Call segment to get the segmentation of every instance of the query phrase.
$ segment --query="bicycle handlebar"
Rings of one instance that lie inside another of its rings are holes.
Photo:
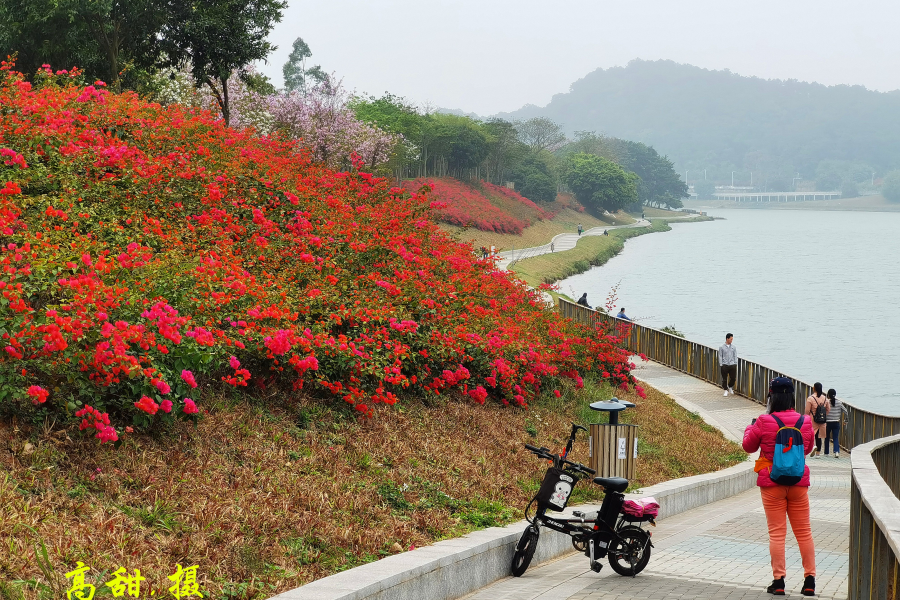
[[[559,463],[560,466],[567,465],[571,466],[574,470],[583,472],[591,475],[595,475],[596,471],[579,463],[574,462],[555,455],[551,454],[548,449],[544,447],[538,448],[529,444],[525,444],[525,448],[540,457]]]

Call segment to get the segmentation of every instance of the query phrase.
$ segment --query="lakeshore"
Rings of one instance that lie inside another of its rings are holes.
[[[727,220],[676,228],[662,236],[643,236],[629,242],[629,248],[602,267],[560,281],[560,292],[576,298],[586,291],[593,304],[599,304],[616,287],[616,306],[626,306],[628,316],[654,328],[673,326],[691,339],[717,348],[727,331],[735,334],[740,355],[759,363],[776,366],[808,382],[820,381],[868,409],[900,415],[900,395],[892,381],[897,355],[889,341],[900,332],[893,300],[900,291],[900,270],[893,259],[900,215],[856,213],[742,210],[712,211]],[[822,243],[794,247],[798,232],[815,230]],[[776,317],[777,326],[760,326]],[[866,289],[864,301],[859,294]]]

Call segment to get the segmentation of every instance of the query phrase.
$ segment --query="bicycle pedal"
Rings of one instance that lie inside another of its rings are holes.
[[[593,559],[590,563],[590,567],[592,571],[599,574],[603,566],[599,561],[593,561]]]

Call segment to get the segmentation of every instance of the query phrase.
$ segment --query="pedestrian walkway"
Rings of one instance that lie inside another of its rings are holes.
[[[553,237],[551,242],[540,246],[500,252],[497,254],[501,259],[497,264],[500,269],[507,269],[512,263],[523,259],[550,253],[552,248],[552,252],[560,252],[574,248],[581,237],[590,236],[603,236],[605,230],[612,230],[626,228],[645,227],[651,224],[649,220],[643,219],[634,223],[625,225],[595,227],[584,231],[580,236],[576,233],[562,233]]]
[[[758,490],[754,488],[736,496],[662,520],[653,533],[654,548],[648,567],[634,579],[614,574],[607,563],[600,574],[591,573],[584,555],[574,553],[526,572],[522,578],[509,577],[468,596],[465,600],[537,600],[714,599],[744,600],[772,598],[764,590],[772,579],[766,522]],[[811,497],[813,533],[816,547],[817,571],[817,597],[836,600],[847,599],[848,579],[850,463],[847,455],[840,458],[826,457],[808,460],[812,475]],[[742,439],[744,427],[765,409],[748,399],[736,396],[723,397],[720,388],[655,363],[636,359],[635,376],[671,396],[688,409],[698,413],[733,439]],[[792,532],[787,532],[787,596],[799,599],[803,575],[800,556]]]

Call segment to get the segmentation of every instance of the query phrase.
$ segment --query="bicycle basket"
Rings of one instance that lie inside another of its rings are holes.
[[[535,497],[540,507],[551,510],[558,511],[562,511],[566,506],[572,491],[577,483],[576,479],[562,470],[555,467],[550,467],[545,474],[540,489]]]

